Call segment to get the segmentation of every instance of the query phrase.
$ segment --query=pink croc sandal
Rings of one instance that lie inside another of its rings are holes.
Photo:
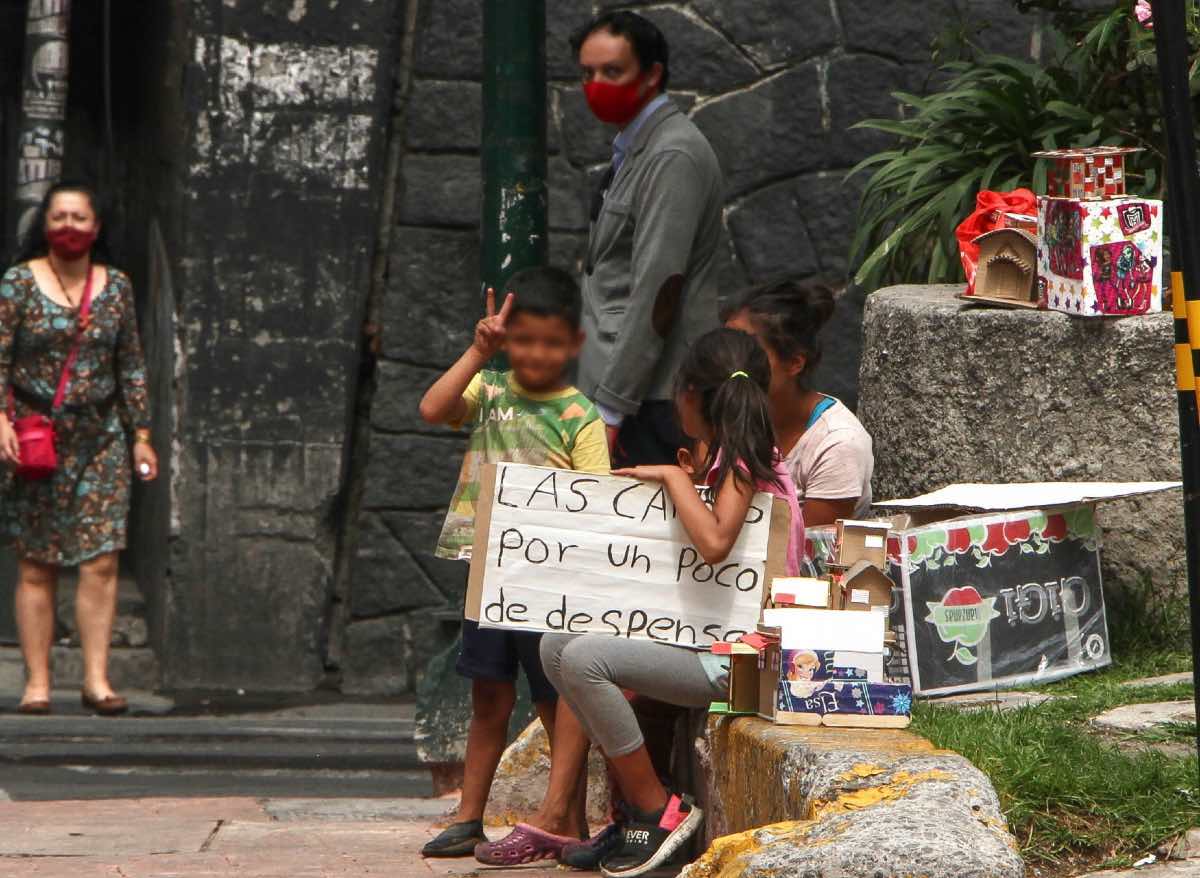
[[[498,841],[482,843],[476,846],[474,853],[477,860],[485,865],[498,866],[516,866],[549,859],[557,859],[565,845],[580,840],[551,834],[525,823],[519,823],[508,835]]]

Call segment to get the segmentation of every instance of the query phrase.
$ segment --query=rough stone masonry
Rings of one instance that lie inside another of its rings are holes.
[[[348,692],[410,692],[428,661],[454,638],[462,593],[463,571],[430,555],[461,458],[463,437],[418,423],[418,395],[466,346],[479,306],[481,4],[474,0],[191,0],[174,8],[182,20],[182,109],[175,123],[185,153],[165,211],[177,299],[173,536],[163,595],[162,655],[166,685],[183,688],[310,689],[331,676]],[[842,278],[860,181],[843,181],[848,168],[888,143],[880,133],[850,128],[863,118],[896,114],[893,90],[924,91],[931,83],[930,43],[943,29],[980,24],[982,48],[1027,54],[1034,27],[1008,0],[898,0],[883,17],[865,0],[682,0],[625,3],[656,20],[671,40],[675,94],[714,143],[727,174],[725,291],[777,274]],[[609,135],[588,113],[566,42],[568,32],[610,2],[556,0],[547,4],[551,259],[576,269],[586,234],[588,189],[609,158]],[[861,296],[846,296],[819,384],[854,402]]]
[[[374,0],[310,3],[194,0],[185,6],[189,58],[184,75],[186,146],[176,284],[181,289],[177,351],[178,440],[175,450],[177,527],[172,553],[162,660],[166,685],[179,688],[311,689],[322,680],[336,537],[336,518],[361,351],[361,326],[375,232],[395,38],[396,4]]]
[[[889,4],[887,16],[866,0],[698,0],[664,3],[594,3],[589,0],[559,0],[546,4],[550,162],[550,250],[553,263],[578,270],[586,238],[589,189],[611,157],[610,132],[590,117],[567,44],[568,33],[600,8],[635,7],[660,25],[670,41],[672,92],[714,144],[729,183],[724,221],[729,235],[721,287],[728,294],[748,282],[785,274],[843,279],[861,179],[844,180],[852,165],[890,143],[886,135],[850,127],[864,118],[896,115],[893,90],[925,91],[931,82],[930,43],[943,29],[973,25],[985,50],[1028,54],[1035,22],[1016,13],[1010,0],[904,1]],[[430,555],[460,462],[462,437],[429,428],[416,415],[421,392],[466,348],[478,310],[482,8],[477,0],[412,0],[420,5],[410,75],[397,78],[409,89],[397,96],[403,154],[382,321],[383,338],[370,424],[369,459],[343,664],[344,687],[357,692],[400,692],[412,686],[430,656],[452,642],[465,579],[458,562],[441,562]],[[853,404],[856,392],[862,296],[844,296],[817,383]]]

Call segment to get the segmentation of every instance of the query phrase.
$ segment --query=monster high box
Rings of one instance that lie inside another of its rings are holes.
[[[1163,205],[1159,200],[1125,197],[1100,200],[1085,200],[1040,196],[1038,200],[1038,295],[1044,308],[1081,316],[1131,315],[1162,311],[1162,253]]]

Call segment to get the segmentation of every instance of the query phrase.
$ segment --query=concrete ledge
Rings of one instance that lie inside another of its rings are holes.
[[[1015,841],[1007,830],[994,789],[985,775],[958,754],[935,749],[927,740],[906,731],[837,730],[775,725],[756,718],[710,718],[696,749],[704,772],[707,831],[712,843],[707,853],[683,872],[680,878],[776,878],[785,874],[819,878],[897,878],[918,875],[928,878],[1020,878],[1025,872]]]
[[[549,739],[540,721],[535,718],[505,750],[497,769],[491,789],[484,818],[488,826],[511,826],[528,819],[539,810],[547,789],[551,765]],[[610,808],[609,785],[604,760],[598,748],[593,747],[588,755],[587,819],[592,826],[608,823]]]
[[[865,307],[858,416],[875,441],[874,497],[878,500],[911,496],[955,482],[1098,481],[1179,480],[1180,474],[1179,429],[1174,381],[1173,318],[1169,312],[1124,318],[1079,318],[1061,313],[972,307],[955,298],[962,286],[897,286],[872,292]],[[1184,531],[1180,493],[1168,492],[1101,505],[1099,519],[1104,528],[1103,578],[1112,595],[1147,579],[1162,594],[1185,590]]]

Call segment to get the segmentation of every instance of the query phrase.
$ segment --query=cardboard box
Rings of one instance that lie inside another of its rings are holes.
[[[885,614],[783,608],[764,610],[763,625],[779,631],[779,637],[765,642],[760,669],[760,714],[776,723],[864,727],[902,727],[908,724],[912,689],[906,684],[889,684],[884,681],[883,663]]]
[[[1151,199],[1123,197],[1101,200],[1087,200],[1038,196],[1038,290],[1046,308],[1080,316],[1129,315],[1162,311],[1161,272],[1162,268],[1163,202]]]
[[[1082,200],[1098,200],[1123,196],[1126,192],[1125,156],[1142,151],[1141,147],[1124,147],[1107,145],[1081,148],[1067,148],[1034,152],[1031,157],[1048,160],[1046,194],[1052,197],[1070,198]]]
[[[800,577],[775,577],[771,583],[771,604],[776,607],[792,606],[820,609],[842,609],[840,592],[828,578]]]
[[[778,693],[779,699],[775,722],[786,725],[797,725],[866,728],[905,728],[911,723],[912,687],[906,684],[859,681],[829,681],[809,684],[781,683]]]
[[[727,701],[710,706],[710,712],[740,715],[755,715],[760,713],[761,694],[760,677],[764,670],[764,664],[769,658],[767,647],[772,644],[777,645],[779,638],[752,632],[736,643],[720,642],[714,644],[711,650],[714,655],[728,656],[730,664]]]
[[[954,485],[919,497],[881,502],[877,505],[897,511],[896,528],[889,543],[889,572],[898,586],[898,601],[891,618],[905,642],[906,671],[916,693],[934,695],[985,690],[1053,680],[1111,664],[1099,559],[1101,534],[1095,520],[1096,503],[1178,488],[1179,482],[1149,483],[1051,483]],[[891,680],[903,679],[890,663],[887,668]]]
[[[890,526],[887,522],[846,520],[837,521],[837,555],[834,566],[850,568],[860,561],[866,561],[881,569],[885,569],[887,562],[886,544]]]

